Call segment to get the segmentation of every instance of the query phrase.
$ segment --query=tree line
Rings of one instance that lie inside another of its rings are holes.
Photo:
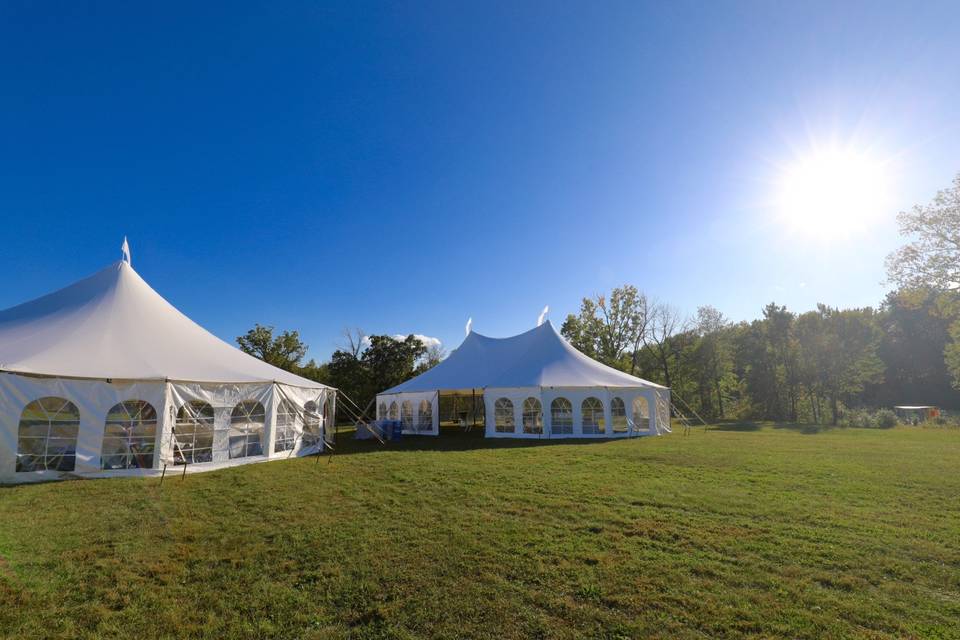
[[[930,404],[960,410],[960,174],[949,188],[939,192],[932,202],[898,215],[901,232],[910,241],[887,258],[886,271],[893,288],[877,308],[840,309],[821,304],[814,310],[798,313],[771,301],[754,321],[731,322],[715,307],[703,305],[690,317],[670,305],[654,301],[633,285],[624,285],[608,293],[583,298],[578,314],[569,314],[560,327],[564,337],[583,353],[619,370],[671,387],[675,395],[705,419],[763,419],[837,424],[846,410],[887,407],[897,404]],[[363,408],[380,392],[432,367],[444,357],[441,349],[428,347],[415,337],[367,336],[357,329],[343,334],[347,342],[333,353],[328,363],[302,362],[307,350],[296,332],[273,333],[273,328],[259,325],[237,340],[241,349],[275,365],[345,391]]]
[[[377,393],[397,385],[425,371],[439,363],[446,354],[438,345],[427,345],[413,334],[403,338],[386,335],[367,335],[360,329],[343,331],[343,345],[334,351],[329,362],[319,364],[313,359],[303,364],[308,348],[301,339],[297,331],[284,331],[275,335],[275,327],[258,325],[236,340],[240,349],[273,365],[312,380],[335,387],[344,393],[362,409],[368,408]]]
[[[845,410],[887,407],[897,404],[928,404],[960,409],[960,176],[956,177],[951,188],[939,192],[931,203],[898,215],[901,232],[911,240],[886,260],[888,278],[895,287],[877,308],[840,309],[821,304],[814,310],[799,314],[773,302],[764,307],[759,318],[749,322],[730,322],[714,307],[702,306],[689,318],[670,305],[654,302],[631,284],[616,288],[609,294],[583,298],[578,315],[568,315],[560,331],[578,349],[605,364],[667,386],[705,419],[765,419],[836,424]]]

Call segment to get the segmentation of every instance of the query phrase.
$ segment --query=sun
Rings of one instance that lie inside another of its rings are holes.
[[[871,225],[888,212],[889,205],[890,177],[886,162],[874,153],[845,146],[833,145],[812,149],[783,168],[778,182],[777,211],[784,225],[790,230],[826,240],[844,238],[869,229]]]

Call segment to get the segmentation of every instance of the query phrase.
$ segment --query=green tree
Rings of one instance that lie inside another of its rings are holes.
[[[938,293],[938,304],[943,315],[951,319],[949,334],[951,339],[944,349],[944,356],[947,367],[953,376],[954,386],[960,389],[960,173],[954,178],[952,186],[937,193],[932,202],[926,205],[917,205],[912,210],[899,213],[898,220],[901,234],[912,238],[909,242],[887,258],[888,277],[902,288],[911,290],[928,289]]]
[[[439,344],[432,344],[425,347],[425,351],[418,360],[415,371],[417,375],[423,373],[437,365],[446,357],[446,350]]]
[[[730,341],[731,333],[727,330],[729,323],[720,311],[711,306],[702,306],[698,308],[694,327],[695,337],[691,354],[692,367],[696,380],[701,413],[704,417],[719,418],[724,416],[724,402],[728,387],[734,382],[732,350]]]
[[[642,337],[644,348],[651,356],[662,376],[660,380],[668,387],[674,387],[682,360],[681,356],[687,343],[686,337],[687,327],[687,322],[678,309],[666,304],[656,304],[651,308],[645,332]]]
[[[820,304],[817,310],[803,314],[797,322],[800,336],[802,369],[806,384],[812,393],[825,398],[829,402],[832,424],[837,424],[842,405],[855,402],[868,384],[879,384],[883,379],[884,365],[878,354],[882,334],[874,311],[870,308],[840,310]],[[818,401],[816,418],[821,417]]]
[[[951,375],[943,355],[950,341],[950,316],[943,313],[941,301],[942,295],[930,289],[904,290],[889,293],[884,300],[877,318],[882,334],[879,355],[885,366],[884,382],[870,389],[866,401],[876,406],[889,406],[893,404],[931,404],[941,406],[960,406],[960,393],[952,387]]]
[[[236,339],[241,350],[270,364],[285,370],[298,373],[300,368],[300,363],[306,354],[308,347],[300,339],[298,331],[285,331],[274,337],[274,327],[256,324],[254,328]]]
[[[350,345],[335,351],[328,366],[330,382],[349,396],[362,408],[366,408],[378,393],[406,381],[418,373],[417,364],[427,353],[427,348],[420,339],[412,334],[401,340],[388,335],[366,336],[359,334],[357,338],[351,341]]]
[[[370,345],[363,353],[361,360],[369,374],[371,382],[376,389],[374,393],[397,385],[407,380],[415,375],[416,363],[428,350],[421,340],[412,335],[408,335],[405,339],[401,340],[388,336],[371,336]]]
[[[754,321],[740,333],[736,347],[737,369],[743,378],[746,389],[753,405],[752,413],[759,417],[777,420],[795,419],[797,411],[798,383],[797,347],[794,332],[795,316],[784,307],[771,303],[763,307],[763,318]]]
[[[911,241],[887,258],[888,277],[902,288],[913,289],[929,288],[938,291],[957,291],[960,287],[960,173],[954,179],[951,187],[938,192],[930,204],[915,206],[912,210],[899,213],[898,220],[901,235],[912,237]]]
[[[303,377],[320,383],[330,385],[330,380],[329,365],[325,363],[318,364],[315,360],[310,359],[306,364],[298,369],[297,373]]]
[[[601,294],[582,300],[579,315],[568,315],[561,327],[561,334],[575,347],[587,355],[615,367],[619,366],[627,349],[632,347],[636,353],[646,327],[647,319],[647,298],[633,285],[624,285],[613,290],[609,296]]]

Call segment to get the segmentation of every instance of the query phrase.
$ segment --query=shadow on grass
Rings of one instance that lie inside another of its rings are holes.
[[[721,423],[713,424],[708,427],[709,431],[744,432],[756,432],[766,428],[791,431],[809,435],[816,434],[835,429],[835,426],[809,423],[785,423],[742,421],[743,422]]]
[[[386,441],[383,445],[375,439],[363,440],[355,440],[355,429],[342,428],[337,433],[335,455],[371,453],[383,451],[465,451],[485,449],[507,449],[565,445],[580,445],[587,444],[596,445],[620,441],[628,438],[551,438],[546,434],[540,438],[485,438],[483,428],[475,429],[469,432],[464,432],[458,428],[442,428],[439,436],[405,436],[399,441]],[[639,436],[634,439],[648,436]]]
[[[547,434],[537,439],[485,438],[482,426],[466,433],[457,427],[441,428],[440,436],[405,436],[399,441],[387,441],[382,444],[375,439],[363,440],[355,439],[356,430],[351,427],[339,427],[336,434],[334,456],[363,454],[390,451],[394,452],[411,451],[464,451],[488,449],[505,449],[539,447],[555,445],[581,445],[585,444],[598,445],[628,439],[623,437],[609,438],[588,438],[584,439],[564,438],[551,439]],[[98,478],[70,475],[64,475],[58,478],[46,478],[28,484],[38,484],[55,483],[71,480],[85,480],[89,481],[108,478]],[[182,467],[170,467],[166,477],[168,482],[180,475]],[[0,491],[25,486],[29,483],[0,483]],[[149,475],[151,479],[160,480],[158,475]],[[321,458],[330,458],[330,454],[324,453]],[[306,457],[316,457],[312,454]],[[639,436],[632,439],[648,436]]]
[[[762,425],[754,422],[740,422],[736,423],[723,423],[711,424],[707,429],[711,431],[749,432],[754,432],[762,429]]]
[[[773,425],[774,429],[795,431],[804,434],[815,434],[830,431],[839,428],[835,426],[819,424],[777,424]]]

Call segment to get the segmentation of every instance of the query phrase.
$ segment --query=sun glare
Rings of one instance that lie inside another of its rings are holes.
[[[849,148],[835,146],[812,150],[783,169],[778,186],[777,210],[785,226],[793,231],[827,240],[846,237],[866,229],[887,212],[890,177],[883,162],[870,153]]]

